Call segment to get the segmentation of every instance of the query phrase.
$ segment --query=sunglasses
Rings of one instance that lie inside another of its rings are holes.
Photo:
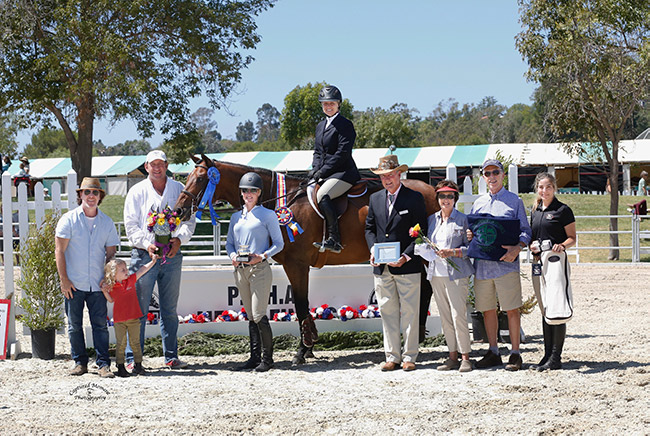
[[[241,191],[243,193],[258,193],[260,190],[256,188],[242,188]]]
[[[483,174],[485,177],[489,177],[493,175],[496,176],[500,175],[501,174],[501,170],[495,170],[491,171],[484,171]]]
[[[97,190],[93,190],[85,189],[83,192],[83,194],[87,196],[92,194],[93,196],[97,196],[99,195],[99,191]]]
[[[441,193],[437,195],[438,199],[455,199],[455,194],[450,193],[448,194]]]

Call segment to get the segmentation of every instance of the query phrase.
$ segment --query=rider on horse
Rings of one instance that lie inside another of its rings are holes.
[[[316,129],[312,168],[308,176],[321,186],[316,194],[319,208],[326,221],[329,237],[324,243],[314,242],[315,247],[338,253],[342,250],[341,240],[337,218],[337,213],[332,200],[346,193],[361,177],[352,156],[352,151],[356,136],[353,123],[339,113],[342,100],[342,94],[336,86],[326,86],[320,91],[318,99],[327,118],[317,125]]]

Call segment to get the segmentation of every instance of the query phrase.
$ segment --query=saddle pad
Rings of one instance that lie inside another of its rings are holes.
[[[550,251],[544,251],[541,256],[542,271],[540,291],[544,308],[544,314],[546,322],[552,325],[565,323],[571,319],[573,315],[573,309],[572,292],[570,280],[570,266],[566,253],[562,252],[558,253]]]

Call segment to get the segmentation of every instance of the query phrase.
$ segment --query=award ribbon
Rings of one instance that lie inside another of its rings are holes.
[[[295,221],[292,211],[286,206],[287,201],[286,196],[286,182],[285,175],[278,173],[276,178],[277,184],[276,195],[278,198],[276,201],[276,207],[275,211],[278,218],[279,224],[285,227],[290,242],[294,242],[294,236],[298,234],[302,234],[304,231],[297,221]]]
[[[208,184],[205,190],[202,198],[198,206],[198,209],[196,213],[196,218],[200,220],[202,215],[203,210],[208,203],[212,225],[216,225],[216,219],[220,219],[219,215],[215,212],[212,200],[216,187],[220,180],[220,173],[216,167],[210,167],[207,174],[209,179]]]

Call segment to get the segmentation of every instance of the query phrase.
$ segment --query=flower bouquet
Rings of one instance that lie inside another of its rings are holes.
[[[166,261],[166,256],[171,248],[171,242],[170,244],[171,235],[180,224],[181,220],[176,211],[172,211],[169,206],[167,206],[161,211],[154,211],[152,208],[147,217],[147,230],[155,234],[155,244],[157,247],[157,253],[162,255],[163,261],[163,265]]]
[[[416,244],[424,244],[428,247],[434,250],[437,255],[440,249],[435,243],[434,243],[425,235],[420,232],[421,228],[419,223],[409,229],[409,235],[415,239]],[[457,271],[461,271],[457,265],[454,261],[449,258],[443,258],[447,263],[449,265]]]

